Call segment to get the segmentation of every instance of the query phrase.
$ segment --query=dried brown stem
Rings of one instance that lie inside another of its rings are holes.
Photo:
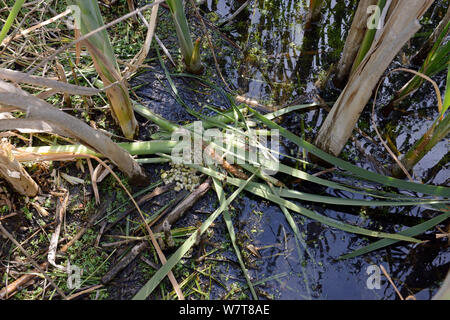
[[[30,75],[17,71],[7,69],[3,68],[0,68],[0,79],[5,80],[12,81],[16,83],[24,83],[37,86],[44,87],[52,88],[57,90],[57,92],[62,92],[74,95],[90,96],[95,95],[100,93],[100,90],[93,88],[79,86],[55,80],[50,79],[45,77]]]
[[[132,158],[128,152],[118,146],[109,138],[105,135],[91,127],[82,121],[70,115],[63,112],[42,100],[41,100],[10,84],[0,80],[0,111],[6,111],[19,110],[27,113],[28,119],[39,120],[45,120],[63,129],[69,135],[76,138],[108,158],[135,183],[146,183],[147,179],[143,170],[136,161]]]
[[[154,227],[154,232],[158,233],[164,230],[163,229],[164,221],[166,221],[171,225],[172,225],[183,216],[183,214],[197,202],[201,197],[207,193],[211,186],[212,181],[209,177],[206,181],[199,186],[187,197],[172,210],[162,222]]]

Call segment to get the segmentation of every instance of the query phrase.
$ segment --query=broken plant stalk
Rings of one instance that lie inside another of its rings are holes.
[[[359,66],[372,46],[378,29],[374,28],[370,28],[372,29],[367,29],[359,50],[352,67],[351,73],[352,75]],[[379,0],[377,6],[378,6],[378,10],[383,11],[386,4],[387,0]]]
[[[147,179],[143,170],[127,151],[116,145],[109,137],[78,119],[54,107],[46,102],[31,95],[23,90],[1,80],[0,81],[0,112],[5,111],[21,111],[27,113],[28,120],[35,120],[42,121],[43,119],[62,132],[65,136],[74,137],[86,145],[108,158],[135,183],[146,183]]]
[[[358,7],[354,15],[352,25],[346,40],[342,55],[338,65],[339,67],[335,80],[335,84],[339,85],[340,87],[344,87],[351,70],[353,64],[357,55],[362,42],[363,42],[367,28],[367,19],[368,15],[367,11],[369,7],[376,4],[378,0],[362,0],[358,2]]]

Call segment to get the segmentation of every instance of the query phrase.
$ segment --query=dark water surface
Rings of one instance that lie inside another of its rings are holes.
[[[340,261],[336,258],[368,244],[372,241],[356,235],[333,229],[292,213],[308,247],[301,247],[299,256],[292,231],[280,208],[258,198],[242,194],[233,204],[231,212],[240,247],[244,253],[251,277],[254,282],[272,277],[257,287],[260,298],[291,299],[398,299],[395,291],[383,275],[380,289],[368,289],[368,266],[383,264],[404,297],[414,294],[417,299],[430,299],[436,292],[450,267],[450,256],[447,239],[434,240],[418,245],[398,244],[358,258]],[[357,1],[328,1],[321,20],[305,30],[306,1],[250,1],[248,7],[226,25],[228,19],[243,3],[231,0],[206,0],[200,7],[206,17],[220,27],[221,34],[211,29],[220,65],[225,78],[237,93],[268,105],[281,106],[296,102],[313,102],[314,94],[319,94],[327,101],[335,101],[339,92],[330,82],[323,92],[314,85],[320,74],[325,74],[332,64],[337,64]],[[299,204],[331,218],[356,225],[386,232],[396,232],[436,215],[435,211],[425,208],[364,208],[344,207],[298,202]],[[404,105],[408,113],[380,125],[392,127],[391,133],[399,151],[404,152],[424,133],[437,114],[436,101],[431,86],[426,85]],[[137,77],[133,82],[148,84],[136,91],[148,107],[170,120],[182,122],[195,120],[169,93],[168,84],[157,62],[154,69]],[[448,158],[448,141],[442,141],[414,168],[416,177],[426,183],[448,185],[450,177]],[[197,111],[205,102],[223,109],[228,108],[222,96],[194,81],[177,76],[174,81],[184,101]],[[369,170],[376,170],[377,166],[368,155],[372,155],[381,164],[393,163],[379,143],[375,144],[356,136],[365,152],[360,152],[352,142],[343,151],[349,160]],[[326,115],[322,110],[312,110],[305,113],[293,113],[283,118],[282,125],[300,136],[304,133],[307,140],[312,138]],[[212,192],[191,209],[178,225],[190,225],[205,218],[204,210],[212,212],[218,204]],[[230,263],[218,264],[215,276],[228,286],[235,281],[245,286],[245,280],[238,266]],[[325,195],[353,198],[357,195],[292,180],[284,181],[296,190]],[[379,104],[389,101],[389,95],[408,78],[400,75],[387,80],[380,94]],[[223,219],[219,218],[216,222],[211,240],[220,243],[229,241]],[[444,4],[438,1],[429,13],[430,23],[423,31],[430,30]],[[369,106],[362,115],[360,126],[368,133],[372,133]],[[212,68],[211,75],[217,85],[224,86],[215,72],[213,59],[208,54],[203,61]],[[286,141],[283,146],[285,152],[300,157],[302,152]],[[227,291],[217,286],[211,293],[210,298],[222,298]],[[233,261],[237,261],[232,247],[218,252]],[[445,85],[445,74],[435,77],[442,90]],[[249,245],[258,248],[260,257],[250,254]],[[167,44],[175,36],[161,34],[161,39]],[[143,138],[152,134],[151,129],[143,127]],[[345,178],[328,174],[322,177],[336,180]],[[152,172],[165,166],[147,166]],[[399,57],[392,67],[399,66],[402,61]],[[175,57],[178,49],[170,47]],[[191,18],[193,24],[198,26],[198,21]],[[306,130],[301,132],[301,120]],[[440,160],[447,154],[446,161]]]

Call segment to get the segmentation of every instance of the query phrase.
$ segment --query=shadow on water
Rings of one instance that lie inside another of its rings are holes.
[[[240,245],[253,282],[264,280],[257,287],[259,298],[291,299],[399,299],[384,275],[379,289],[368,289],[368,266],[383,264],[404,297],[414,294],[417,299],[430,299],[447,273],[450,265],[447,239],[437,240],[430,234],[423,236],[430,241],[419,245],[398,244],[358,258],[340,261],[336,258],[368,244],[374,240],[333,229],[297,215],[293,215],[306,244],[298,255],[293,233],[279,207],[247,194],[241,194],[231,207],[232,218]],[[303,29],[307,12],[306,1],[281,0],[253,1],[238,15],[231,20],[230,16],[241,6],[242,2],[227,0],[206,0],[200,7],[206,17],[220,26],[222,37],[212,32],[218,47],[218,59],[225,77],[239,94],[266,103],[281,106],[300,101],[310,103],[316,93],[332,102],[339,93],[328,84],[327,92],[322,92],[315,85],[320,75],[326,73],[332,65],[338,62],[357,2],[328,0],[321,19],[308,29]],[[298,202],[303,206],[329,217],[356,225],[386,232],[397,232],[406,226],[412,226],[428,218],[435,216],[436,212],[426,208],[365,208],[343,207]],[[168,84],[159,65],[153,70],[136,77],[133,82],[148,84],[136,91],[148,107],[170,120],[181,122],[194,120],[168,92]],[[423,126],[423,121],[431,122],[438,112],[431,107],[436,101],[429,87],[419,97],[412,97],[410,109],[422,110],[395,122],[391,129],[399,150],[403,151],[422,134],[416,127]],[[189,106],[198,110],[206,103],[222,109],[227,108],[222,97],[212,90],[197,82],[178,77],[173,79],[182,97]],[[439,160],[429,163],[422,161],[417,176],[427,183],[449,184],[448,147],[445,143],[437,146],[432,152]],[[284,118],[282,124],[297,134],[312,138],[324,117],[324,111],[313,110],[305,113],[293,113]],[[236,263],[218,264],[214,276],[228,286],[235,280],[245,286],[245,280]],[[212,211],[217,204],[211,192],[195,206],[178,225],[189,225],[205,218],[199,212],[207,208]],[[318,194],[353,198],[358,195],[324,188],[297,181],[286,181],[299,190]],[[346,148],[342,157],[372,171],[375,165],[351,143]],[[380,145],[371,145],[358,136],[363,142],[364,149],[382,163],[389,160]],[[215,225],[212,240],[218,243],[229,241],[223,219],[219,218]],[[371,132],[368,110],[362,114],[360,126]],[[223,298],[226,291],[219,286],[212,291],[210,298]],[[284,143],[285,152],[296,155],[302,152],[289,143]],[[231,260],[236,261],[233,249],[229,246],[220,253]],[[394,88],[405,79],[400,76],[388,81]],[[393,89],[382,88],[381,96],[389,97]],[[209,56],[203,61],[209,66],[215,65]],[[299,120],[304,121],[305,131],[299,131]],[[343,179],[328,173],[326,177],[330,179]],[[153,166],[148,169],[155,173],[160,167]],[[238,45],[239,50],[229,45],[231,41]],[[437,20],[433,10],[430,20]],[[149,132],[145,126],[142,131]]]

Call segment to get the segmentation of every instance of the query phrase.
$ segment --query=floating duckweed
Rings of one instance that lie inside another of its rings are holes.
[[[161,178],[166,185],[175,182],[174,190],[178,192],[184,189],[189,191],[193,191],[197,186],[200,182],[200,177],[196,175],[196,170],[185,166],[180,164],[174,164],[170,170],[166,171],[161,171]]]

